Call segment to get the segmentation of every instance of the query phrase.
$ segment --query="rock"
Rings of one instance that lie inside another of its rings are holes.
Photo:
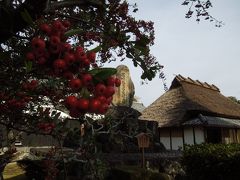
[[[117,76],[120,80],[121,78],[121,84],[119,88],[118,87],[113,97],[113,101],[112,101],[114,105],[118,105],[131,107],[133,101],[134,93],[135,95],[135,90],[134,85],[131,79],[130,73],[128,67],[124,65],[121,65],[117,67],[117,71],[116,78]]]

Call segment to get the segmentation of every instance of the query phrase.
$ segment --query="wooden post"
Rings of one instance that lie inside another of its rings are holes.
[[[194,127],[192,128],[193,132],[193,136],[194,146],[196,143],[195,130],[195,128]]]
[[[185,142],[184,131],[184,127],[182,127],[182,134],[183,146],[183,151],[185,148],[184,149]]]
[[[142,149],[142,168],[146,169],[145,168],[145,159],[144,150],[144,146]]]
[[[172,151],[172,133],[171,126],[169,130],[170,140],[170,148]]]

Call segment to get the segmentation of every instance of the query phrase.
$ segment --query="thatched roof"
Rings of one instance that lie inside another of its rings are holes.
[[[235,119],[240,119],[240,105],[234,102],[221,94],[219,89],[214,85],[209,85],[211,84],[201,82],[197,80],[195,81],[190,78],[185,78],[180,75],[175,77],[169,90],[160,97],[144,110],[139,118],[140,120],[157,121],[160,127],[177,126],[181,125],[184,122],[196,116],[201,113],[201,114],[205,115],[223,117]]]

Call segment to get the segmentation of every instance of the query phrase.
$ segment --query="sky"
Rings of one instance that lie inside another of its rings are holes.
[[[225,23],[224,27],[216,28],[215,24],[208,21],[204,21],[197,23],[195,18],[187,19],[185,17],[188,7],[181,5],[182,0],[129,0],[129,3],[137,3],[139,11],[133,15],[138,19],[150,20],[154,22],[155,34],[155,43],[151,48],[151,53],[156,57],[158,62],[165,67],[163,70],[166,77],[166,81],[168,88],[176,75],[180,74],[185,77],[189,77],[195,80],[199,80],[207,83],[216,85],[224,96],[234,96],[238,99],[240,99],[240,43],[240,0],[211,0],[213,7],[209,11],[211,15]],[[131,76],[135,86],[135,96],[139,97],[141,102],[146,106],[148,106],[164,93],[162,80],[157,77],[145,85],[141,85],[141,69],[133,67],[130,60],[125,60],[124,64],[128,66],[130,70]]]

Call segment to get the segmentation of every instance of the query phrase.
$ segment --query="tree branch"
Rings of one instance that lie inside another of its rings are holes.
[[[34,22],[37,19],[40,14],[42,14],[45,8],[46,2],[48,0],[37,0],[39,1],[33,0],[26,0],[23,4],[19,5],[20,6],[16,9],[8,7],[6,7],[3,5],[0,6],[0,23],[1,21],[0,28],[0,43],[4,43],[5,42],[15,34],[19,31],[25,28],[29,25],[24,19],[22,15],[23,12],[26,11],[28,12]]]
[[[103,5],[103,3],[99,1],[85,0],[70,0],[66,1],[54,2],[47,5],[48,6],[45,10],[45,13],[47,13],[55,10],[58,9],[65,7],[69,7],[78,6],[88,5],[98,7],[102,5]]]
[[[14,126],[10,124],[0,121],[0,124],[6,127],[19,131],[24,132],[28,134],[43,135],[48,135],[52,136],[52,134],[50,133],[45,133],[37,131],[33,129],[34,130],[27,130],[23,128]]]

